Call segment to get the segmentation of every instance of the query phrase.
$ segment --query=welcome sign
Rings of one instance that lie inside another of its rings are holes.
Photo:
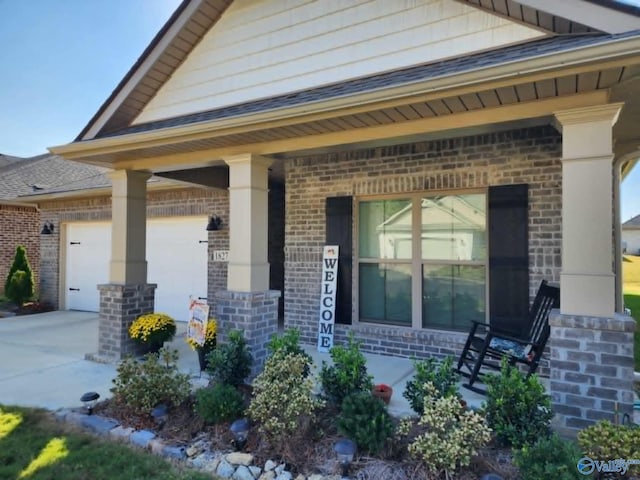
[[[337,281],[339,246],[325,246],[323,251],[322,268],[321,296],[320,301],[319,326],[317,350],[326,354],[332,348],[333,344],[335,317],[335,305]]]

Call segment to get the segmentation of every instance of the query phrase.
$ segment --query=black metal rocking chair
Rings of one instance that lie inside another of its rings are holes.
[[[560,289],[547,283],[543,280],[528,314],[528,330],[525,337],[517,337],[482,322],[474,321],[459,359],[457,367],[457,371],[462,375],[469,378],[468,383],[462,385],[466,388],[484,395],[486,391],[473,385],[478,379],[482,367],[499,370],[502,358],[506,358],[511,365],[522,364],[528,366],[527,375],[534,373],[537,368],[550,333],[548,320],[550,312],[553,308],[559,308],[560,302]],[[461,370],[465,367],[466,371]]]

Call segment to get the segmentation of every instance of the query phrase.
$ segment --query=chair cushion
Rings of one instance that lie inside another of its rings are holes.
[[[498,337],[493,337],[490,342],[489,348],[505,353],[517,358],[525,360],[528,356],[531,350],[531,346],[514,341]]]

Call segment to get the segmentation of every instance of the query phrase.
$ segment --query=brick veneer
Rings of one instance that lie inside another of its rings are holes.
[[[4,294],[4,286],[11,265],[14,259],[17,245],[25,246],[30,265],[34,276],[34,287],[38,296],[40,252],[40,215],[35,207],[0,204],[0,294]]]
[[[617,314],[610,318],[590,317],[575,315],[563,315],[554,310],[550,317],[551,332],[550,341],[551,358],[550,367],[550,387],[554,411],[556,415],[556,428],[564,434],[570,436],[575,436],[579,430],[602,419],[614,421],[614,412],[617,407],[621,419],[624,413],[632,414],[634,397],[634,363],[633,338],[636,325],[634,320],[629,316]]]
[[[155,284],[131,285],[117,285],[107,284],[98,286],[100,294],[100,307],[98,352],[99,358],[119,360],[128,355],[135,355],[141,353],[141,346],[133,341],[129,336],[128,329],[138,316],[154,311],[154,298]]]
[[[278,331],[278,300],[281,294],[279,291],[253,292],[235,292],[223,290],[216,292],[217,316],[219,321],[218,338],[222,344],[227,343],[229,331],[240,329],[243,333],[253,357],[253,363],[250,378],[254,378],[262,369],[267,353],[266,346],[269,339]]]
[[[320,292],[321,254],[325,238],[325,198],[333,196],[365,196],[424,191],[457,190],[523,183],[529,183],[529,268],[532,299],[542,278],[558,283],[561,264],[561,135],[551,127],[537,127],[492,134],[335,153],[286,160],[285,306],[285,327],[299,327],[304,343],[316,344],[317,316]],[[356,323],[352,326],[337,325],[335,338],[339,343],[348,330],[354,330],[363,344],[363,350],[398,356],[441,356],[459,352],[465,334],[433,330],[415,330],[408,328]],[[354,314],[357,287],[354,274]],[[352,272],[357,273],[355,258]]]

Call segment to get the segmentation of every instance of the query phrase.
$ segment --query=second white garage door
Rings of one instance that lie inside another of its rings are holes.
[[[189,295],[204,298],[207,293],[207,246],[206,217],[173,217],[149,220],[147,226],[147,244],[148,282],[157,284],[155,296],[155,311],[167,313],[177,320],[185,321],[188,317],[188,303]],[[99,295],[96,285],[108,282],[108,273],[110,256],[111,228],[110,223],[73,223],[67,225],[65,295],[67,309],[78,310],[99,311]]]

